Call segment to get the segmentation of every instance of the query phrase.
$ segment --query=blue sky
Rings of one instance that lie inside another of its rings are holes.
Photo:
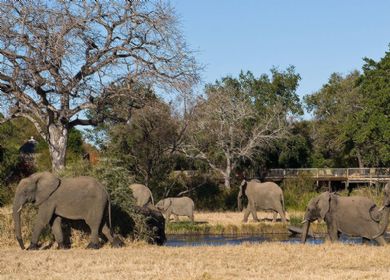
[[[268,71],[273,65],[283,69],[293,64],[302,78],[298,92],[301,97],[318,90],[328,79],[331,73],[336,72],[345,74],[355,69],[361,69],[363,56],[377,60],[383,56],[390,42],[390,1],[340,1],[305,1],[271,0],[267,1],[245,0],[170,0],[181,20],[181,28],[191,48],[198,51],[197,57],[199,62],[206,66],[203,76],[203,82],[212,82],[226,75],[237,76],[240,70],[250,70],[257,76]]]

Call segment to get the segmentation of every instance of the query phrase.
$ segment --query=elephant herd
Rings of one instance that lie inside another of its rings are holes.
[[[104,186],[93,177],[83,176],[72,178],[60,178],[49,172],[39,172],[21,180],[16,188],[13,206],[13,217],[14,221],[16,238],[21,248],[26,249],[22,240],[21,225],[21,210],[26,203],[32,203],[39,208],[34,224],[30,244],[27,249],[31,250],[38,249],[38,240],[41,233],[45,226],[49,225],[59,248],[65,248],[62,224],[62,219],[79,220],[84,220],[91,230],[90,241],[87,248],[91,248],[95,249],[99,248],[99,235],[101,232],[114,247],[120,247],[124,244],[118,237],[114,236],[112,229],[111,204],[109,195]],[[177,221],[178,216],[187,216],[193,221],[194,202],[188,197],[180,197],[178,198],[167,198],[160,201],[156,204],[156,208],[166,215],[168,222],[172,213]],[[153,207],[154,203],[152,193],[146,186],[139,184],[132,184],[130,187],[136,200],[136,204],[141,207]]]
[[[37,249],[39,236],[44,227],[49,224],[59,248],[64,248],[64,240],[61,223],[64,218],[74,220],[84,220],[91,230],[89,248],[99,248],[99,232],[103,234],[114,247],[121,247],[123,243],[118,237],[113,234],[111,220],[111,207],[109,195],[103,185],[94,178],[86,176],[71,178],[60,178],[49,172],[39,172],[21,180],[16,189],[13,207],[13,215],[16,238],[21,248],[25,249],[21,232],[21,210],[26,203],[32,203],[38,207],[38,211],[28,249]],[[343,197],[333,193],[325,192],[312,199],[308,205],[304,217],[302,233],[302,243],[306,241],[309,229],[311,223],[317,220],[324,220],[328,231],[327,235],[329,240],[336,241],[342,233],[349,235],[362,237],[364,241],[374,240],[380,245],[386,244],[384,237],[387,228],[390,209],[390,182],[384,187],[384,205],[380,208],[369,198],[358,196]],[[257,210],[267,210],[273,212],[273,221],[280,215],[282,223],[286,223],[285,207],[282,189],[276,184],[272,182],[261,183],[257,180],[242,180],[237,198],[239,211],[242,207],[242,199],[247,198],[247,205],[244,211],[243,222],[247,222],[248,217],[251,213],[254,220],[258,222]],[[167,222],[172,214],[177,222],[179,216],[186,216],[194,222],[194,202],[189,197],[169,197],[161,200],[154,205],[153,195],[149,188],[141,184],[131,184],[130,188],[136,201],[137,206],[157,209],[164,214]]]
[[[384,199],[383,206],[379,208],[372,199],[361,196],[352,196],[344,197],[335,193],[325,192],[310,200],[307,206],[304,217],[301,241],[305,244],[308,234],[309,228],[311,223],[317,220],[324,220],[327,227],[327,239],[333,242],[338,240],[342,233],[351,236],[362,237],[364,242],[371,240],[375,241],[380,245],[386,245],[384,237],[388,224],[390,209],[390,182],[384,187]],[[249,214],[252,214],[254,220],[258,221],[256,210],[258,209],[274,211],[273,221],[275,221],[278,213],[280,215],[282,222],[286,223],[283,193],[281,189],[277,184],[270,182],[261,183],[257,180],[245,181],[241,183],[238,198],[238,207],[241,208],[241,201],[244,195],[247,197],[248,201],[247,207],[244,211],[244,217],[243,222],[247,221]]]

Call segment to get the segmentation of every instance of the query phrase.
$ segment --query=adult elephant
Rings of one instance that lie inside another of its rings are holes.
[[[374,240],[380,245],[385,245],[386,241],[383,237],[388,224],[389,212],[389,205],[385,205],[384,211],[380,211],[373,200],[366,197],[356,196],[343,197],[333,193],[328,192],[324,192],[310,201],[307,207],[304,218],[304,226],[302,232],[302,243],[305,243],[311,222],[319,219],[323,219],[327,226],[328,238],[333,242],[338,240],[340,232],[348,235],[362,237],[364,241],[370,240]]]
[[[380,229],[378,234],[375,236],[373,237],[377,237],[383,234],[384,234],[387,229],[388,225],[388,218],[389,214],[388,213],[390,210],[390,181],[385,185],[384,192],[384,196],[383,205],[379,210],[383,216],[383,219],[381,225],[381,229]]]
[[[136,205],[142,207],[147,205],[150,204],[154,205],[154,201],[153,198],[152,193],[149,188],[144,185],[140,184],[132,184],[128,187],[132,190],[133,195],[136,200]]]
[[[250,181],[243,180],[240,186],[240,190],[237,198],[239,211],[243,210],[242,209],[242,199],[245,195],[248,200],[248,204],[244,211],[244,215],[243,222],[247,222],[249,214],[251,213],[254,221],[259,221],[257,214],[257,210],[269,210],[273,211],[273,221],[276,221],[277,214],[279,214],[283,223],[286,222],[283,191],[278,185],[272,182],[266,182],[262,183],[255,179]]]
[[[95,179],[91,177],[60,178],[49,172],[40,172],[23,179],[19,183],[16,190],[13,206],[13,217],[15,225],[15,234],[21,248],[25,248],[22,240],[20,214],[24,205],[29,202],[33,203],[39,208],[34,225],[31,239],[31,243],[28,249],[38,249],[38,241],[40,233],[45,226],[50,223],[52,231],[58,244],[58,248],[64,248],[64,240],[61,226],[62,218],[74,220],[84,220],[91,230],[90,241],[88,248],[99,249],[99,229],[115,247],[122,245],[121,241],[116,238],[114,239],[111,229],[111,211],[109,196],[104,186]]]
[[[169,197],[159,201],[156,205],[156,208],[165,214],[165,218],[168,223],[171,215],[172,213],[175,217],[175,221],[179,221],[178,216],[185,216],[189,217],[192,222],[194,221],[194,203],[192,199],[188,197]]]

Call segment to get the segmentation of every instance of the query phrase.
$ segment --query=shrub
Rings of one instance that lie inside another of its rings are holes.
[[[282,190],[283,188],[286,209],[297,210],[301,211],[305,210],[307,205],[311,198],[315,197],[317,194],[314,189],[314,185],[315,181],[309,176],[304,174],[300,174],[297,178],[287,179],[281,184]]]

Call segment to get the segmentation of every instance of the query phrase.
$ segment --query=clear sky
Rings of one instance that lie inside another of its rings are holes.
[[[237,76],[241,70],[251,70],[257,77],[263,73],[267,73],[273,65],[283,69],[293,64],[302,78],[298,92],[302,96],[318,90],[328,79],[331,73],[336,72],[345,74],[355,69],[360,69],[363,64],[362,57],[368,57],[376,60],[384,56],[390,42],[390,1],[378,0],[373,1],[331,0],[322,1],[308,0],[303,1],[297,0],[257,0],[170,0],[181,20],[182,30],[191,48],[200,51],[197,55],[199,62],[206,66],[203,76],[203,82],[212,82],[226,75]]]

